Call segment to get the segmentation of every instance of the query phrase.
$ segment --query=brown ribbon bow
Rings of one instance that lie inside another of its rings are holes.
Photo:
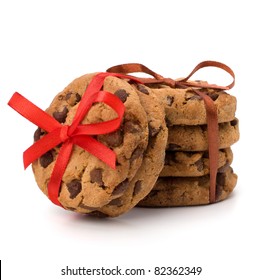
[[[143,65],[138,63],[120,64],[122,65],[113,66],[106,71],[112,73],[117,73],[126,74],[138,72],[145,73],[154,77],[152,78],[142,78],[134,77],[139,81],[144,84],[164,84],[169,86],[173,88],[189,88],[201,97],[204,101],[207,117],[207,126],[209,154],[210,174],[210,181],[209,202],[212,203],[216,202],[216,180],[218,168],[219,146],[219,135],[218,122],[217,109],[213,101],[205,92],[201,92],[199,89],[203,88],[223,90],[228,90],[234,87],[235,81],[235,75],[232,69],[226,65],[222,63],[214,61],[203,61],[197,65],[187,77],[180,79],[175,80],[170,78],[165,78]],[[233,78],[233,82],[227,86],[221,86],[204,82],[197,82],[189,81],[189,78],[200,69],[206,67],[214,67],[219,68],[227,72]]]

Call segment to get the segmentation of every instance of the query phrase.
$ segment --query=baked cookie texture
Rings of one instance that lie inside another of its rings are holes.
[[[209,156],[208,151],[193,152],[171,151],[166,151],[165,160],[165,164],[160,174],[160,177],[168,177],[172,176],[177,177],[194,177],[203,176],[209,174],[210,170],[209,169]],[[231,164],[233,160],[233,153],[230,147],[219,151],[219,155],[218,166],[219,168],[227,164]]]
[[[173,88],[166,86],[161,86],[158,88],[152,89],[165,106],[166,120],[168,126],[179,125],[201,125],[206,124],[206,111],[205,107],[204,102],[200,96],[195,93],[189,88],[185,89],[181,89]],[[225,92],[220,90],[208,89],[198,89],[203,92],[210,96],[214,103],[217,108],[218,116],[218,122],[220,123],[229,122],[234,120],[236,111],[237,101],[235,97]]]
[[[164,105],[168,130],[168,139],[166,149],[165,164],[153,189],[147,196],[138,203],[138,206],[151,207],[171,207],[176,206],[199,205],[210,203],[209,198],[209,189],[210,185],[209,168],[208,141],[207,132],[206,111],[203,99],[189,88],[185,89],[176,89],[163,85],[153,85],[148,85]],[[230,166],[233,160],[233,154],[230,147],[239,140],[239,122],[235,115],[237,103],[236,98],[221,90],[207,89],[197,89],[206,93],[214,102],[217,109],[219,133],[219,152],[216,197],[216,202],[226,199],[233,190],[237,182],[237,176]]]
[[[141,84],[138,93],[140,101],[146,112],[149,130],[149,142],[143,158],[142,164],[134,177],[130,182],[126,190],[123,195],[113,200],[108,204],[97,210],[102,213],[111,217],[119,216],[132,208],[143,198],[150,192],[155,184],[164,165],[165,157],[165,150],[168,134],[168,132],[165,121],[164,105],[159,102],[154,94],[151,90],[146,90]]]
[[[125,113],[121,126],[117,131],[105,135],[97,136],[97,140],[101,142],[113,150],[117,155],[116,170],[112,169],[103,162],[79,147],[74,146],[70,160],[63,176],[59,197],[59,201],[64,208],[83,213],[87,213],[97,208],[106,205],[111,201],[123,195],[131,181],[140,167],[146,150],[148,145],[148,126],[147,115],[141,103],[136,90],[124,80],[111,76],[106,78],[103,86],[103,90],[113,93],[121,99],[125,106]],[[54,98],[50,107],[45,111],[61,123],[67,125],[71,124],[80,100],[87,86],[95,74],[88,74],[76,79]],[[47,195],[47,187],[60,147],[56,148],[48,152],[33,163],[33,170],[37,184],[43,192]],[[116,113],[104,103],[96,103],[92,107],[81,123],[85,124],[111,120],[116,117]],[[38,128],[33,138],[36,142],[40,138],[46,133],[42,130]]]
[[[182,151],[203,151],[208,150],[207,125],[197,125],[195,126],[191,125],[189,126],[183,125],[179,126],[173,126],[169,127],[168,143],[166,148],[167,150]],[[231,146],[239,140],[240,133],[239,132],[239,123],[238,119],[231,120],[233,121],[223,123],[219,123],[219,148],[222,149],[227,148]]]
[[[198,205],[209,204],[209,177],[207,174],[206,176],[196,177],[173,177],[159,178],[156,184],[151,192],[144,199],[139,202],[138,206],[149,207],[166,207],[183,206]],[[233,169],[227,165],[220,169],[217,175],[216,196],[216,202],[226,199],[231,193],[236,185],[237,181],[237,175],[233,171]]]

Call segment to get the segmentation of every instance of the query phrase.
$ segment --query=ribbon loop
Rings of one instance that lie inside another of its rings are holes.
[[[126,63],[128,64],[123,64],[114,66],[107,69],[107,72],[112,73],[120,73],[124,74],[135,73],[145,73],[152,76],[156,79],[159,80],[163,79],[163,77],[150,69],[142,64],[136,63]]]
[[[173,88],[175,88],[177,84],[177,81],[174,80],[170,78],[163,78],[163,83]]]
[[[148,74],[155,78],[137,78],[141,83],[148,84],[165,84],[171,87],[176,88],[184,88],[188,87],[203,88],[208,88],[226,90],[233,88],[235,81],[235,75],[232,69],[227,65],[220,62],[214,61],[203,61],[194,68],[189,75],[184,78],[176,80],[169,78],[165,78],[150,69],[142,64],[135,63],[123,64],[111,67],[106,71],[110,73],[114,72],[127,74],[137,72]],[[189,80],[196,72],[205,67],[214,67],[219,68],[227,72],[233,79],[233,80],[229,85],[225,86],[218,85],[205,83],[197,83]]]
[[[179,83],[181,83],[185,85],[192,86],[200,87],[205,88],[222,89],[227,90],[233,88],[233,87],[235,83],[235,75],[232,69],[228,66],[227,65],[220,62],[214,61],[204,61],[200,63],[199,63],[191,72],[188,76],[180,80]],[[206,67],[215,67],[223,70],[227,72],[233,79],[233,80],[229,85],[225,86],[220,86],[218,85],[205,83],[201,85],[194,83],[193,84],[187,81],[197,72],[197,71]]]
[[[8,105],[17,111],[22,116],[43,129],[48,132],[52,131],[60,127],[61,125],[60,123],[51,116],[44,111],[42,110],[27,99],[17,92],[15,92],[11,98],[8,103]],[[44,122],[41,120],[45,120]]]

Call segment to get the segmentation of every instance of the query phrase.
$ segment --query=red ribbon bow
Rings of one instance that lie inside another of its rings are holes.
[[[61,182],[72,152],[73,145],[78,145],[104,162],[113,169],[115,166],[116,156],[114,152],[104,145],[93,138],[92,135],[99,135],[109,133],[118,129],[121,123],[125,109],[124,105],[118,97],[108,92],[100,90],[106,77],[113,76],[130,79],[140,82],[136,79],[125,75],[112,73],[99,73],[93,78],[82,97],[71,125],[63,125],[18,93],[14,93],[7,105],[11,107],[24,117],[44,130],[48,133],[26,150],[23,155],[24,167],[27,168],[31,163],[53,148],[62,143],[48,186],[48,198],[55,204],[62,207],[58,199]],[[112,120],[93,124],[81,124],[81,122],[95,102],[103,102],[115,110],[119,117]]]

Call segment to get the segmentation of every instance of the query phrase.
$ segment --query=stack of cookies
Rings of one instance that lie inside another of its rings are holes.
[[[92,135],[92,141],[97,141],[114,152],[116,156],[116,168],[113,169],[93,154],[77,145],[73,146],[69,161],[58,185],[58,192],[57,199],[63,208],[80,213],[101,217],[105,216],[116,217],[130,210],[135,206],[160,207],[209,204],[209,162],[206,115],[206,111],[203,99],[190,89],[178,89],[161,84],[157,86],[141,84],[133,78],[118,77],[111,75],[106,75],[103,79],[95,73],[85,75],[74,80],[63,91],[56,95],[46,112],[62,125],[69,128],[78,112],[78,108],[89,86],[95,80],[102,84],[101,89],[118,97],[117,102],[121,101],[125,109],[123,118],[119,129],[110,133]],[[234,157],[230,147],[239,139],[238,121],[235,117],[236,103],[236,98],[220,90],[206,89],[200,89],[212,98],[218,111],[219,133],[219,167],[217,176],[216,201],[225,199],[232,191],[236,184],[237,178],[230,166]],[[49,195],[49,184],[61,150],[61,145],[57,145],[34,161],[32,165],[37,184],[44,194]],[[110,106],[98,100],[90,109],[81,121],[81,125],[91,124],[110,121],[117,117],[116,112]],[[39,127],[34,134],[34,143],[42,139],[48,132]],[[60,135],[61,139],[68,139],[69,135]]]
[[[101,217],[106,216],[115,217],[128,211],[132,208],[151,191],[164,165],[168,133],[165,118],[165,110],[153,92],[140,85],[139,91],[136,86],[120,78],[109,76],[104,80],[103,90],[112,93],[120,99],[125,107],[125,113],[120,128],[112,133],[94,136],[95,139],[115,152],[116,156],[116,170],[112,168],[92,154],[75,145],[68,164],[64,173],[60,188],[58,200],[65,209],[77,212]],[[95,74],[87,74],[75,80],[56,96],[46,112],[63,125],[71,125],[83,95]],[[32,164],[36,181],[41,190],[48,196],[48,183],[52,174],[61,147],[57,146],[42,156]],[[115,110],[103,103],[95,103],[81,122],[84,124],[90,124],[109,121],[117,117]],[[39,141],[47,132],[38,127],[34,135],[34,142]]]
[[[165,107],[166,119],[168,127],[168,140],[166,148],[165,163],[164,167],[153,189],[139,204],[140,206],[157,207],[179,206],[209,204],[209,189],[210,185],[208,144],[206,114],[204,103],[201,97],[188,89],[175,89],[165,86],[161,87],[153,90]],[[228,197],[236,185],[237,177],[230,165],[233,159],[233,154],[230,147],[239,140],[239,132],[238,119],[235,118],[236,104],[236,98],[223,91],[219,91],[212,89],[205,89],[204,92],[213,100],[218,112],[219,132],[219,155],[218,170],[216,182],[216,201],[222,200]]]

